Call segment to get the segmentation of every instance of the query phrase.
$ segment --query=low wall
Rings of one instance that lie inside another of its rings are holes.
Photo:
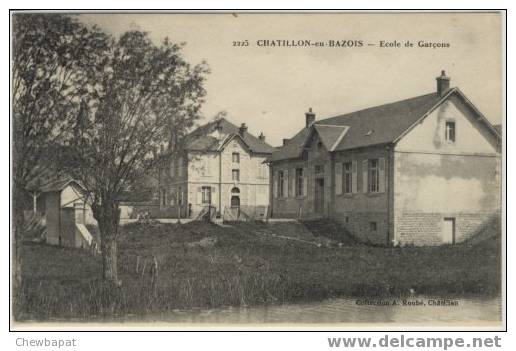
[[[180,213],[177,206],[161,206],[157,204],[126,203],[123,203],[119,205],[120,211],[120,219],[135,219],[145,217],[154,218],[152,219],[163,218],[178,218],[178,214],[182,218],[186,218],[186,211],[184,208],[180,208]]]

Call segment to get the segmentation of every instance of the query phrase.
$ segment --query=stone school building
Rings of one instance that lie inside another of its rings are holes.
[[[159,184],[160,192],[160,207],[169,211],[171,215],[179,214],[183,218],[187,217],[194,218],[209,207],[213,211],[222,216],[226,215],[233,219],[241,214],[254,216],[258,208],[261,216],[265,215],[269,202],[269,166],[265,161],[275,149],[266,142],[263,133],[256,137],[249,132],[246,124],[242,123],[240,127],[223,118],[214,121],[199,127],[187,136],[184,148],[176,155],[165,155],[160,174]]]
[[[324,217],[336,220],[345,226],[352,235],[366,242],[378,244],[399,244],[434,245],[459,242],[476,232],[492,215],[501,214],[501,135],[459,88],[450,88],[450,79],[443,71],[437,79],[437,90],[431,93],[318,121],[310,108],[305,117],[305,127],[276,150],[269,159],[272,177],[270,209],[273,217],[296,217],[303,218]]]

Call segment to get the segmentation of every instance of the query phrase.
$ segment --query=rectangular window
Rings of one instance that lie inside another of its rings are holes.
[[[177,192],[178,201],[178,205],[183,205],[183,193],[182,188],[183,187],[179,186]]]
[[[239,154],[240,153],[234,152],[232,154],[232,162],[235,163],[240,163],[240,159]]]
[[[235,181],[240,181],[240,171],[236,169],[233,169],[232,172],[232,180]]]
[[[177,167],[177,174],[179,177],[183,176],[183,159],[181,156],[178,160]]]
[[[304,188],[304,181],[303,168],[296,168],[295,175],[296,182],[295,187],[296,187],[296,191],[295,195],[298,196],[304,196],[303,190]]]
[[[278,171],[278,196],[280,197],[284,197],[284,172],[282,171]]]
[[[175,159],[172,159],[170,163],[170,174],[173,178],[175,175],[176,170],[175,163]]]
[[[454,121],[447,121],[445,125],[445,137],[446,141],[451,142],[455,142],[456,130]]]
[[[377,231],[377,222],[370,222],[370,231]]]
[[[369,164],[370,168],[370,192],[375,193],[379,192],[379,176],[378,159],[371,159]]]
[[[318,175],[324,174],[324,166],[322,165],[316,165],[315,168],[315,174]]]
[[[351,194],[352,192],[352,180],[353,176],[352,169],[352,162],[346,162],[343,164],[344,172],[343,176],[344,186],[344,193],[347,194]]]
[[[267,164],[261,163],[260,166],[260,178],[266,179],[267,177],[268,179],[268,168]]]
[[[162,188],[161,191],[161,204],[163,205],[167,205],[167,193],[166,188]]]
[[[202,204],[211,204],[211,187],[209,187],[203,186],[201,190],[202,192]]]
[[[177,196],[176,191],[174,187],[172,187],[170,191],[170,202],[169,200],[170,205],[175,205],[177,199],[176,196]]]

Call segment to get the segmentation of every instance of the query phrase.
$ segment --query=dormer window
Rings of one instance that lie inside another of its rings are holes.
[[[446,141],[451,143],[455,142],[456,138],[456,126],[455,121],[446,121],[445,126],[445,139]]]

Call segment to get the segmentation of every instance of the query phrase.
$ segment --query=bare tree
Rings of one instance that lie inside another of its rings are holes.
[[[48,158],[53,155],[54,146],[68,137],[72,118],[76,113],[80,96],[84,94],[82,83],[86,77],[82,74],[84,67],[90,65],[95,51],[105,44],[104,35],[94,28],[88,30],[77,21],[67,16],[59,14],[14,14],[12,24],[12,118],[13,122],[12,167],[13,186],[12,191],[14,223],[13,232],[13,289],[17,288],[21,282],[21,245],[24,221],[23,214],[27,185],[53,165]]]
[[[103,264],[103,279],[116,284],[120,284],[117,271],[117,241],[119,221],[119,199],[123,191],[157,163],[158,158],[151,156],[157,148],[170,140],[171,135],[182,135],[192,121],[199,117],[199,111],[205,95],[203,84],[208,70],[204,63],[192,67],[181,55],[181,45],[176,45],[166,39],[158,46],[153,44],[146,33],[138,31],[124,33],[118,40],[111,40],[107,50],[99,56],[92,74],[95,78],[87,88],[94,98],[82,103],[75,125],[74,136],[68,160],[64,163],[67,168],[67,173],[71,174],[83,184],[91,200],[93,215],[99,226]]]

